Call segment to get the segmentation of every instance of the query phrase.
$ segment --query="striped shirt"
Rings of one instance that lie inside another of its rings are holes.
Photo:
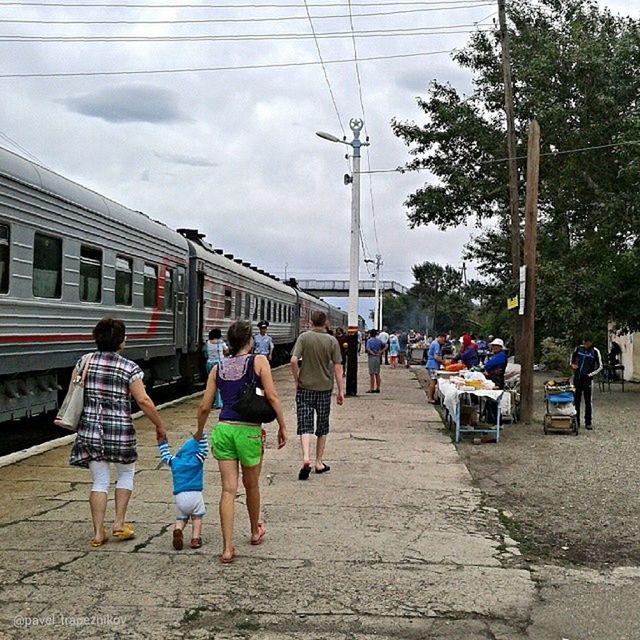
[[[187,440],[174,455],[171,454],[169,445],[166,440],[158,444],[162,463],[168,465],[172,472],[174,495],[186,491],[202,491],[203,485],[203,465],[208,453],[207,437],[204,433],[198,442],[192,437]]]

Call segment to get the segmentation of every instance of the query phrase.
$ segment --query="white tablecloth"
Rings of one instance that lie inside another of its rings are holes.
[[[502,397],[501,409],[503,414],[507,413],[504,406],[508,401],[510,410],[510,394],[505,394],[504,390],[500,389],[492,390],[483,390],[481,389],[470,391],[458,389],[456,385],[447,380],[439,379],[438,384],[438,389],[443,398],[443,403],[451,415],[456,415],[456,411],[460,396],[468,393],[477,397],[487,397],[497,401]]]

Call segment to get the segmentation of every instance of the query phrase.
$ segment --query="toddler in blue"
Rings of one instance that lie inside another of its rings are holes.
[[[173,491],[176,507],[176,521],[173,533],[173,548],[180,551],[183,547],[183,531],[187,523],[191,518],[192,526],[191,548],[196,549],[202,547],[202,519],[206,512],[203,496],[203,473],[204,461],[208,454],[207,441],[207,435],[203,434],[199,440],[191,437],[182,445],[175,455],[171,454],[167,440],[158,443],[162,462],[170,467],[173,480]]]

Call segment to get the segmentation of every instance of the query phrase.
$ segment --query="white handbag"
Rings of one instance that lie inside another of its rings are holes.
[[[56,425],[70,431],[77,431],[84,408],[84,386],[89,365],[94,354],[86,354],[83,358],[81,365],[81,372],[75,369],[70,387],[54,421]]]

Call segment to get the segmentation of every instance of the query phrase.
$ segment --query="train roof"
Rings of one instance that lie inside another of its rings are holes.
[[[163,223],[152,219],[146,214],[126,207],[98,193],[18,155],[0,146],[0,176],[29,186],[86,210],[96,212],[126,227],[134,228],[144,233],[152,234],[167,242],[173,243],[186,251],[187,244],[182,236]]]
[[[221,249],[215,249],[205,240],[203,235],[194,230],[180,229],[179,232],[185,236],[194,249],[198,257],[209,263],[240,276],[290,295],[295,295],[293,288],[289,285],[283,282],[255,266],[247,266],[251,264],[232,255],[234,254],[224,254]]]

